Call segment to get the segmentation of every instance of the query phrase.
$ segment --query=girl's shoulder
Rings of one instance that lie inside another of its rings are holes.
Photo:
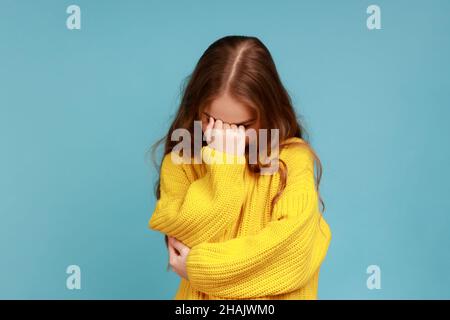
[[[305,140],[301,138],[297,137],[293,136],[295,137],[290,137],[285,139],[282,141],[280,141],[280,144],[287,144],[296,143],[307,144]]]
[[[280,145],[279,158],[285,162],[288,167],[296,167],[301,166],[310,165],[314,162],[314,158],[312,150],[309,144],[304,140],[298,137],[290,137],[281,142],[280,141]]]

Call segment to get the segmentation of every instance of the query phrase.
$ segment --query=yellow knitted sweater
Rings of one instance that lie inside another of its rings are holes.
[[[312,153],[304,146],[293,145],[280,150],[279,156],[287,165],[287,181],[285,189],[270,213],[270,202],[277,192],[281,182],[279,173],[258,176],[249,170],[246,163],[237,161],[240,156],[233,156],[234,163],[212,163],[212,159],[225,154],[208,146],[202,146],[201,153],[203,162],[199,164],[176,163],[172,161],[170,152],[163,158],[160,176],[160,194],[149,222],[150,228],[176,238],[191,248],[186,261],[188,280],[182,278],[174,299],[258,299],[317,299],[318,281],[320,266],[326,255],[331,237],[330,228],[321,215],[318,205],[318,196],[315,188],[313,172],[314,167]],[[295,137],[287,140],[304,141]]]

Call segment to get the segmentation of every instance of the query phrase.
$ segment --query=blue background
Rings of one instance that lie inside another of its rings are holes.
[[[0,0],[0,298],[77,299],[81,298],[172,299],[180,278],[173,272],[166,272],[167,255],[162,234],[146,228],[155,203],[153,191],[156,173],[146,153],[150,145],[163,135],[176,111],[182,79],[189,74],[208,45],[222,36],[234,34],[259,36],[272,53],[282,78],[309,130],[312,142],[324,164],[322,191],[327,207],[325,214],[333,233],[333,239],[321,272],[319,299],[385,299],[450,298],[450,223],[449,170],[450,44],[450,1],[206,1],[36,1]],[[72,264],[80,265],[82,274],[82,290],[67,290],[65,269]],[[381,6],[382,30],[368,30],[366,9],[371,3]],[[71,3],[81,6],[81,30],[66,29],[67,8]],[[373,263],[381,267],[381,290],[368,290],[366,268]]]

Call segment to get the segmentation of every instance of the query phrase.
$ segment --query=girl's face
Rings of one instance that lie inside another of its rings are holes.
[[[202,131],[204,132],[209,121],[210,116],[214,118],[214,120],[221,120],[225,123],[238,125],[243,125],[247,131],[249,129],[254,129],[256,133],[258,133],[259,123],[259,119],[257,111],[255,109],[248,106],[237,101],[227,94],[225,94],[214,100],[209,106],[207,106],[201,115],[202,127]],[[249,135],[246,138],[246,144],[249,144]]]

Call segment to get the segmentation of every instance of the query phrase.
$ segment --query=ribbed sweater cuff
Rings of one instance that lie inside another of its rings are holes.
[[[246,164],[246,159],[245,155],[235,155],[220,151],[209,146],[203,146],[202,149],[202,157],[205,164],[210,165],[214,164],[215,165],[239,166],[240,167]]]

